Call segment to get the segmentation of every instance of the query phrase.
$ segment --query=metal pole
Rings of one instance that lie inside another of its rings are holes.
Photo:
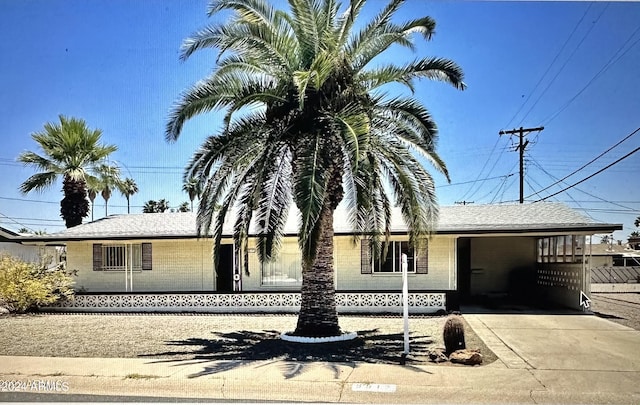
[[[407,255],[403,253],[401,256],[402,264],[402,269],[403,285],[402,289],[403,295],[403,307],[404,329],[404,352],[403,352],[405,356],[409,354],[410,347],[409,346],[409,332],[408,309],[408,278],[407,274],[408,266]]]

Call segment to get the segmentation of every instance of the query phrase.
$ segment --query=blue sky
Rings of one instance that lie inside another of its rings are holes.
[[[428,14],[438,22],[436,36],[428,43],[420,41],[416,54],[394,48],[386,57],[395,61],[424,56],[439,56],[453,59],[464,68],[468,90],[461,92],[439,82],[420,81],[415,94],[432,112],[440,128],[439,150],[451,173],[452,185],[435,172],[440,203],[447,206],[463,200],[484,203],[518,200],[517,152],[510,151],[518,140],[497,134],[502,129],[545,126],[545,131],[528,135],[525,194],[528,202],[541,198],[583,179],[640,146],[640,131],[565,182],[538,194],[533,194],[572,172],[640,127],[640,2],[433,2],[409,0],[398,16],[400,20]],[[204,50],[182,63],[178,58],[180,43],[194,31],[216,20],[206,18],[207,1],[142,0],[138,1],[110,0],[4,0],[0,2],[0,84],[0,138],[4,141],[0,150],[0,226],[15,230],[22,227],[53,232],[65,228],[59,216],[60,183],[42,193],[20,194],[19,184],[35,172],[14,161],[22,151],[38,149],[29,135],[61,114],[85,119],[90,127],[103,129],[103,140],[120,148],[112,157],[121,164],[124,176],[134,177],[141,191],[131,198],[132,212],[140,212],[145,200],[166,198],[173,207],[189,199],[181,190],[182,169],[201,141],[220,127],[220,113],[190,120],[177,143],[166,144],[163,133],[168,111],[180,92],[213,70],[216,53]],[[564,202],[597,220],[623,224],[625,229],[614,236],[623,240],[634,229],[633,219],[640,214],[640,153],[635,153],[598,175],[549,200]],[[115,194],[109,202],[109,214],[126,213],[126,200]],[[385,4],[377,0],[367,3],[365,17]],[[96,198],[96,218],[104,216],[104,202]]]

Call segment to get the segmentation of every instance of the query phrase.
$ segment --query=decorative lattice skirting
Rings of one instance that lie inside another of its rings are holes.
[[[581,269],[570,269],[562,268],[556,269],[537,269],[537,281],[538,285],[546,287],[554,287],[572,291],[577,291],[580,289],[581,281]]]
[[[44,309],[56,311],[91,312],[198,312],[221,313],[294,313],[300,310],[300,293],[252,293],[230,294],[168,294],[118,294],[78,295],[71,301],[66,301]],[[402,295],[398,293],[369,293],[336,293],[337,306],[340,313],[402,313]],[[425,314],[434,313],[446,309],[445,293],[409,293],[409,312],[415,314]]]

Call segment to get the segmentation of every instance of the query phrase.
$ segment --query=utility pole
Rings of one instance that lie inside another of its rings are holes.
[[[544,130],[544,127],[526,128],[520,127],[519,129],[515,129],[507,131],[500,130],[499,135],[508,135],[519,134],[519,143],[516,149],[519,151],[519,168],[520,178],[519,203],[523,205],[524,199],[524,153],[525,149],[529,143],[529,141],[523,142],[525,135],[531,132],[540,131]]]

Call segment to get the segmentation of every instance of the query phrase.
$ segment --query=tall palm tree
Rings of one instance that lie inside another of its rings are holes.
[[[433,179],[422,163],[428,162],[448,179],[447,168],[436,152],[437,127],[428,110],[416,99],[401,95],[390,96],[383,90],[386,84],[402,84],[413,92],[416,79],[426,78],[444,81],[461,90],[465,87],[462,70],[451,60],[424,56],[400,65],[375,59],[396,44],[415,50],[415,35],[429,41],[434,32],[435,22],[429,17],[420,17],[407,22],[391,21],[404,1],[392,0],[369,23],[355,23],[366,1],[352,0],[345,11],[335,0],[289,0],[289,11],[277,10],[263,0],[215,0],[210,3],[209,15],[231,10],[233,16],[224,24],[210,26],[197,32],[183,43],[182,58],[186,59],[196,51],[208,48],[219,49],[216,70],[183,93],[171,112],[166,129],[166,140],[177,141],[186,120],[215,109],[226,109],[223,129],[219,133],[208,138],[195,153],[186,170],[185,178],[197,177],[204,186],[198,212],[198,232],[208,234],[213,227],[214,259],[218,259],[224,219],[229,213],[235,217],[234,239],[239,246],[245,245],[252,216],[257,224],[257,251],[261,261],[270,260],[277,255],[290,205],[294,203],[300,212],[299,244],[302,257],[301,309],[294,334],[301,336],[332,336],[340,334],[335,299],[333,267],[333,213],[339,203],[345,200],[354,232],[371,236],[374,255],[381,255],[388,240],[392,204],[399,206],[409,230],[409,239],[414,247],[420,247],[436,221],[438,210]]]
[[[97,183],[99,187],[100,193],[105,202],[105,217],[108,216],[108,201],[112,194],[114,189],[121,190],[123,186],[120,176],[120,171],[117,166],[104,164],[98,168]]]
[[[81,224],[83,218],[88,215],[88,208],[86,179],[104,162],[111,153],[117,150],[116,145],[107,145],[100,143],[102,131],[98,129],[89,129],[85,120],[59,115],[59,123],[45,123],[43,131],[32,134],[32,138],[36,141],[42,150],[41,154],[29,151],[23,153],[18,157],[18,161],[36,168],[40,172],[33,175],[21,184],[20,191],[26,194],[33,190],[41,191],[54,184],[59,177],[63,177],[63,189],[64,197],[61,201],[61,216],[68,228]]]
[[[91,204],[91,221],[95,220],[94,219],[94,213],[95,199],[100,191],[101,193],[101,186],[97,178],[92,176],[88,176],[86,180],[87,194]]]
[[[138,187],[136,183],[133,179],[129,178],[125,178],[121,185],[119,189],[122,195],[126,197],[127,203],[127,213],[130,214],[130,196],[137,193],[139,191]]]
[[[184,181],[183,187],[183,191],[187,192],[190,200],[191,206],[191,211],[193,211],[193,202],[196,197],[200,197],[202,191],[201,188],[201,184],[198,178],[194,177],[190,177]]]

